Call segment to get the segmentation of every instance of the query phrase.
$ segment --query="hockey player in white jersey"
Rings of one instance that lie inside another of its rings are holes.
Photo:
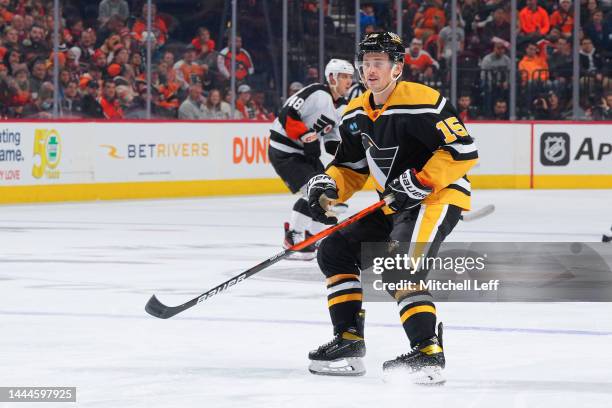
[[[278,117],[272,124],[268,154],[273,167],[292,193],[301,195],[294,204],[289,223],[285,223],[285,237],[283,246],[287,248],[322,230],[324,225],[312,219],[305,193],[306,184],[312,175],[321,172],[324,168],[321,161],[322,149],[334,155],[340,140],[338,128],[342,111],[346,105],[345,95],[352,82],[354,70],[352,64],[345,60],[331,59],[325,69],[325,84],[315,83],[302,89],[288,99],[280,110]],[[311,260],[316,256],[316,249],[314,245],[292,254],[291,259]]]
[[[365,92],[367,89],[360,80],[359,80],[350,87],[348,91],[346,96],[347,102],[349,102],[353,99],[356,98]]]

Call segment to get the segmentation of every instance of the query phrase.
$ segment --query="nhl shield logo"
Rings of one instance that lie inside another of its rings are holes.
[[[568,133],[543,133],[541,137],[540,154],[541,163],[545,166],[564,166],[569,164],[570,154],[570,139]]]

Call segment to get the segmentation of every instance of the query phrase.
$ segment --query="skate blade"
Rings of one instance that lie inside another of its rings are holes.
[[[285,259],[290,260],[306,261],[310,261],[316,258],[317,256],[316,250],[315,252],[294,252],[288,255]]]
[[[340,376],[361,376],[365,374],[366,370],[362,358],[356,357],[351,358],[343,358],[331,361],[327,361],[311,360],[309,371],[313,374],[317,375]]]
[[[427,366],[417,371],[411,371],[408,369],[392,369],[384,371],[383,380],[388,383],[395,384],[402,384],[411,383],[419,385],[440,386],[447,382],[440,367],[431,366]]]

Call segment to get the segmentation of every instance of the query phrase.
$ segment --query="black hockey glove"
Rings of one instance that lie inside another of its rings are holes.
[[[310,211],[313,219],[324,224],[331,225],[336,224],[338,220],[334,213],[329,211],[332,204],[332,201],[338,198],[338,191],[334,179],[326,174],[318,174],[310,179],[307,185],[307,192]]]
[[[412,208],[420,204],[432,191],[432,189],[424,185],[417,179],[415,169],[409,169],[387,185],[383,195],[393,194],[394,200],[388,206],[395,211],[400,211]]]
[[[321,154],[320,142],[317,134],[314,131],[304,134],[300,139],[303,143],[304,149],[304,153],[307,158],[317,159],[318,160]]]

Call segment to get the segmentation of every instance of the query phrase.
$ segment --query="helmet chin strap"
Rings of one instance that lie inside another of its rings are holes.
[[[371,90],[372,94],[375,95],[379,95],[385,93],[391,86],[396,84],[398,79],[400,78],[402,73],[400,72],[399,74],[394,77],[392,77],[390,82],[389,83],[383,90],[376,92],[373,90]]]

